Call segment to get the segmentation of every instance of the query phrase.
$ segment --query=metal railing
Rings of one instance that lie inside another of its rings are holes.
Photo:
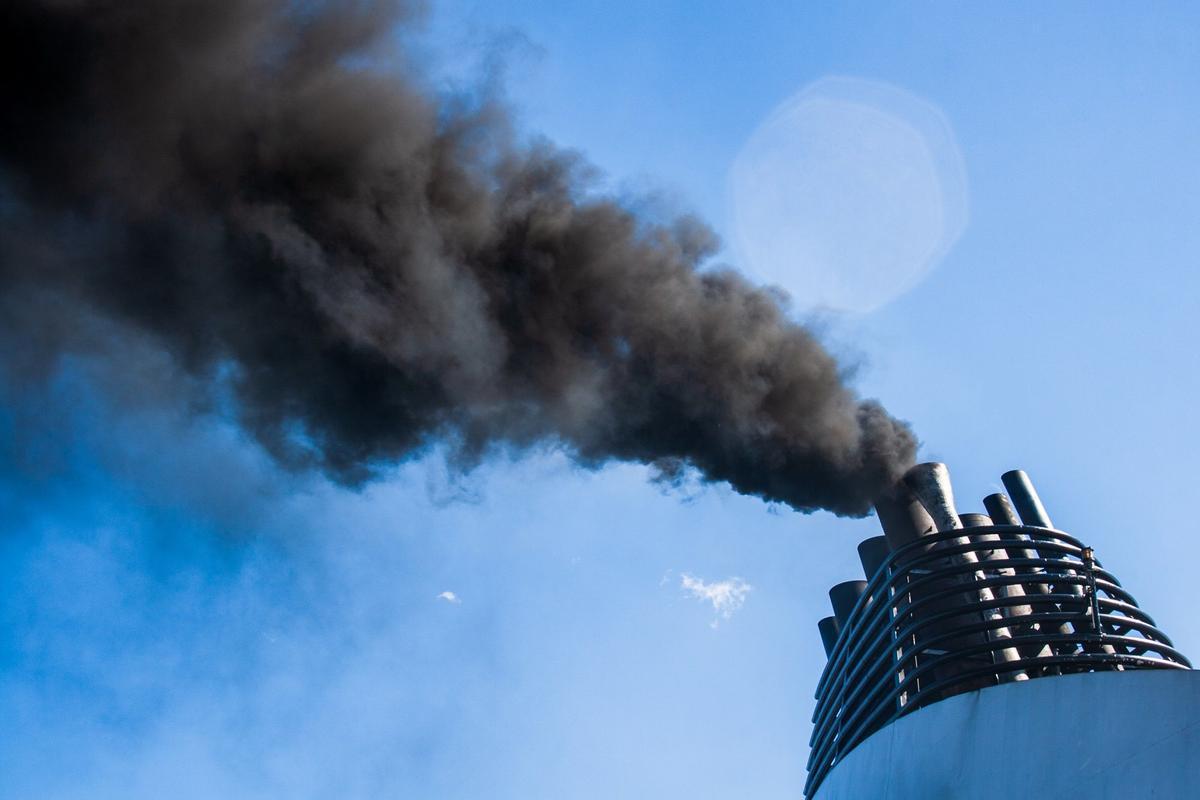
[[[866,591],[845,621],[818,685],[805,796],[813,795],[832,766],[875,731],[913,710],[953,695],[1001,683],[1080,672],[1154,668],[1188,669],[1192,666],[1133,599],[1078,540],[1058,530],[1029,526],[1002,525],[975,527],[927,535],[892,554],[871,579]]]

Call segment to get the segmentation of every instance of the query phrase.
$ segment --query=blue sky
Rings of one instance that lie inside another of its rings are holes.
[[[827,587],[859,574],[854,544],[875,532],[875,521],[799,515],[710,486],[664,492],[637,466],[582,473],[553,451],[487,464],[466,478],[449,476],[437,456],[406,465],[360,494],[279,472],[220,415],[193,416],[162,373],[115,374],[79,357],[34,394],[5,387],[0,415],[0,501],[7,523],[0,554],[0,797],[797,798],[803,783],[812,692],[823,660],[815,621],[828,613]],[[963,510],[975,510],[1008,468],[1029,470],[1058,526],[1087,541],[1187,655],[1200,652],[1200,626],[1187,599],[1198,432],[1195,316],[1200,290],[1200,162],[1195,151],[1200,121],[1200,13],[1185,3],[1138,8],[1115,4],[879,4],[506,2],[438,4],[424,47],[448,80],[477,75],[499,53],[522,127],[579,150],[603,170],[610,190],[701,214],[731,243],[730,169],[749,137],[778,104],[814,81],[837,75],[891,86],[937,108],[953,132],[965,172],[969,213],[960,237],[920,284],[870,315],[810,312],[833,349],[858,366],[856,386],[914,424],[926,457],[950,464]],[[702,585],[751,588],[708,597],[683,585]]]

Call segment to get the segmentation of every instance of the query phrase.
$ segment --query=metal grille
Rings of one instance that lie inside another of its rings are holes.
[[[1113,576],[1095,560],[1091,550],[1069,535],[1051,528],[996,524],[929,534],[891,554],[875,574],[841,630],[818,686],[805,796],[813,795],[832,766],[879,728],[923,706],[960,693],[1007,682],[1081,672],[1154,668],[1187,669],[1192,666]]]

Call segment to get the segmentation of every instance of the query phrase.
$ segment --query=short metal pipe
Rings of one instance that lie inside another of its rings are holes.
[[[1054,528],[1043,504],[1027,473],[1022,470],[1010,470],[1001,476],[1002,481],[1022,521],[1026,525],[1048,528]]]
[[[827,658],[831,657],[839,635],[840,629],[837,620],[834,616],[828,616],[818,621],[818,628],[822,642]]]
[[[952,486],[946,465],[938,462],[926,462],[910,468],[903,477],[904,482],[928,513],[939,532],[944,532],[959,529],[962,525],[955,508]]]
[[[935,530],[934,522],[920,502],[903,481],[899,481],[875,499],[874,506],[886,539],[894,552],[905,546],[917,541],[925,534]]]
[[[835,618],[840,629],[846,628],[850,615],[861,597],[865,594],[868,585],[866,580],[852,580],[840,583],[830,588],[829,595]]]
[[[868,538],[859,543],[857,549],[865,576],[868,580],[872,579],[888,559],[891,554],[891,549],[885,536],[880,535]]]
[[[1006,472],[1000,477],[1024,525],[1045,528],[1054,528],[1053,524],[1028,474],[1020,469]],[[1052,577],[1049,582],[1052,590],[1065,592],[1082,598],[1084,594],[1083,588],[1076,584],[1065,584],[1055,587]],[[1082,574],[1079,570],[1063,567],[1060,563],[1057,567],[1067,575],[1077,575]],[[1105,645],[1103,649],[1107,652],[1113,652],[1113,647]],[[1081,625],[1072,625],[1077,632],[1081,629]],[[1074,610],[1064,604],[1063,610]],[[1037,536],[1033,540],[1036,548]]]

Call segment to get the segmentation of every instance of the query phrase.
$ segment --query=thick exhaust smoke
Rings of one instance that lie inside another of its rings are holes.
[[[359,484],[389,465],[445,441],[466,466],[493,452],[550,442],[588,467],[619,459],[656,465],[668,473],[695,467],[707,479],[795,508],[858,515],[914,461],[915,441],[908,427],[847,387],[841,367],[808,330],[789,321],[776,298],[730,271],[697,269],[715,248],[710,230],[692,219],[655,225],[615,201],[588,194],[585,163],[545,143],[524,144],[496,104],[448,100],[431,90],[400,45],[416,21],[412,9],[392,3],[267,0],[7,0],[0,11],[0,99],[6,119],[0,130],[0,276],[10,353],[29,335],[97,312],[149,336],[203,383],[228,389],[238,422],[286,467],[318,467],[340,483]]]

